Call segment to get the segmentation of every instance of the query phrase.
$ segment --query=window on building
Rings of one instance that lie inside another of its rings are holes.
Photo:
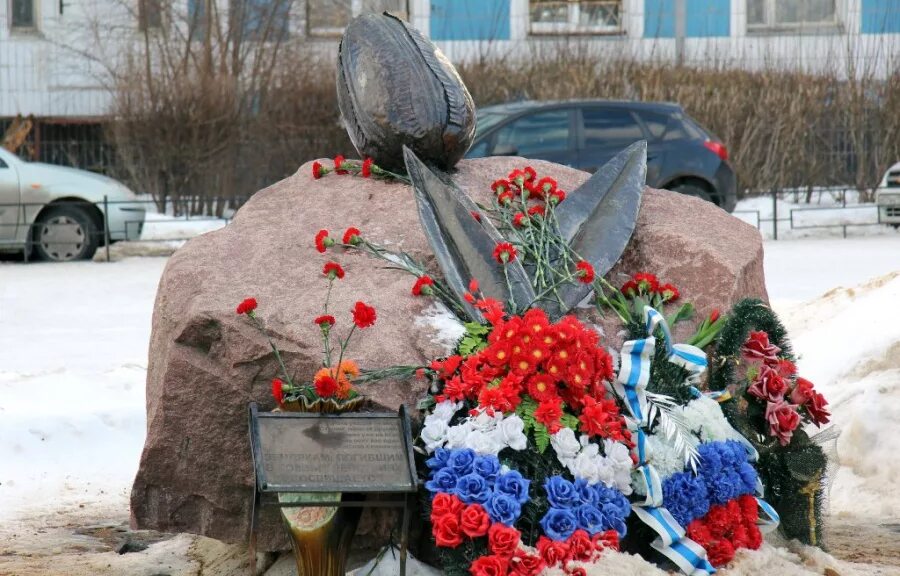
[[[530,30],[532,34],[621,33],[623,29],[622,24],[622,0],[570,0],[566,1],[536,0],[529,0],[530,18]]]
[[[233,0],[232,5],[233,14],[239,20],[236,24],[242,35],[242,40],[274,42],[286,39],[289,33],[289,27],[291,6],[295,0]]]
[[[389,12],[405,20],[408,19],[408,0],[307,0],[307,30],[310,35],[322,36],[341,35],[345,27],[353,17],[366,13],[376,13]]]
[[[498,130],[492,154],[529,156],[540,153],[563,151],[570,149],[570,111],[563,109],[532,114],[521,118]]]
[[[747,25],[749,30],[794,29],[831,27],[838,24],[837,13],[838,0],[747,0]]]
[[[32,29],[36,27],[35,0],[11,0],[11,11],[10,24],[13,29]]]
[[[139,0],[138,5],[138,11],[139,29],[144,30],[157,29],[162,27],[162,0]]]

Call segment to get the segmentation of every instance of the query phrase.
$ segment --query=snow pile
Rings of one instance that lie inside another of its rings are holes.
[[[816,299],[782,312],[781,317],[786,325],[799,360],[800,373],[812,381],[831,403],[833,422],[843,431],[836,445],[841,467],[834,480],[831,495],[831,513],[854,516],[900,518],[900,493],[894,487],[900,475],[900,460],[896,452],[896,439],[900,437],[900,316],[897,312],[900,299],[900,269],[855,288],[837,288]]]
[[[209,217],[177,217],[165,214],[148,212],[145,217],[145,221],[141,236],[141,241],[173,241],[189,239],[204,233],[222,228],[227,224],[229,220]]]

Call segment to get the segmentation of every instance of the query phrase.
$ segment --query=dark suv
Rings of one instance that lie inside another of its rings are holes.
[[[644,140],[648,141],[648,162],[647,183],[650,187],[667,189],[706,199],[729,211],[733,211],[736,201],[736,177],[727,161],[728,153],[723,143],[685,114],[682,108],[674,104],[591,100],[544,102],[526,101],[485,107],[478,110],[476,138],[468,154],[468,158],[513,155],[546,160],[592,172],[608,161],[617,153],[635,141]]]

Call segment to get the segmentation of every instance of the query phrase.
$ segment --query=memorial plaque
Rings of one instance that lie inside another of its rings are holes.
[[[354,413],[335,415],[300,413],[259,413],[251,409],[251,432],[258,487],[261,492],[412,492],[417,489],[408,422],[403,411],[399,414],[381,413]]]

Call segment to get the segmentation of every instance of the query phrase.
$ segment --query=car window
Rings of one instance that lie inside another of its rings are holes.
[[[644,139],[644,133],[630,111],[624,109],[602,108],[582,108],[584,135],[584,144],[586,148],[606,146],[613,144],[627,144]]]
[[[569,109],[540,112],[522,117],[499,129],[497,133],[494,150],[502,150],[514,146],[517,155],[527,156],[542,152],[561,151],[569,149]]]
[[[666,114],[645,110],[636,110],[635,112],[641,119],[653,138],[662,138],[666,131],[667,126],[669,122],[670,116]]]

